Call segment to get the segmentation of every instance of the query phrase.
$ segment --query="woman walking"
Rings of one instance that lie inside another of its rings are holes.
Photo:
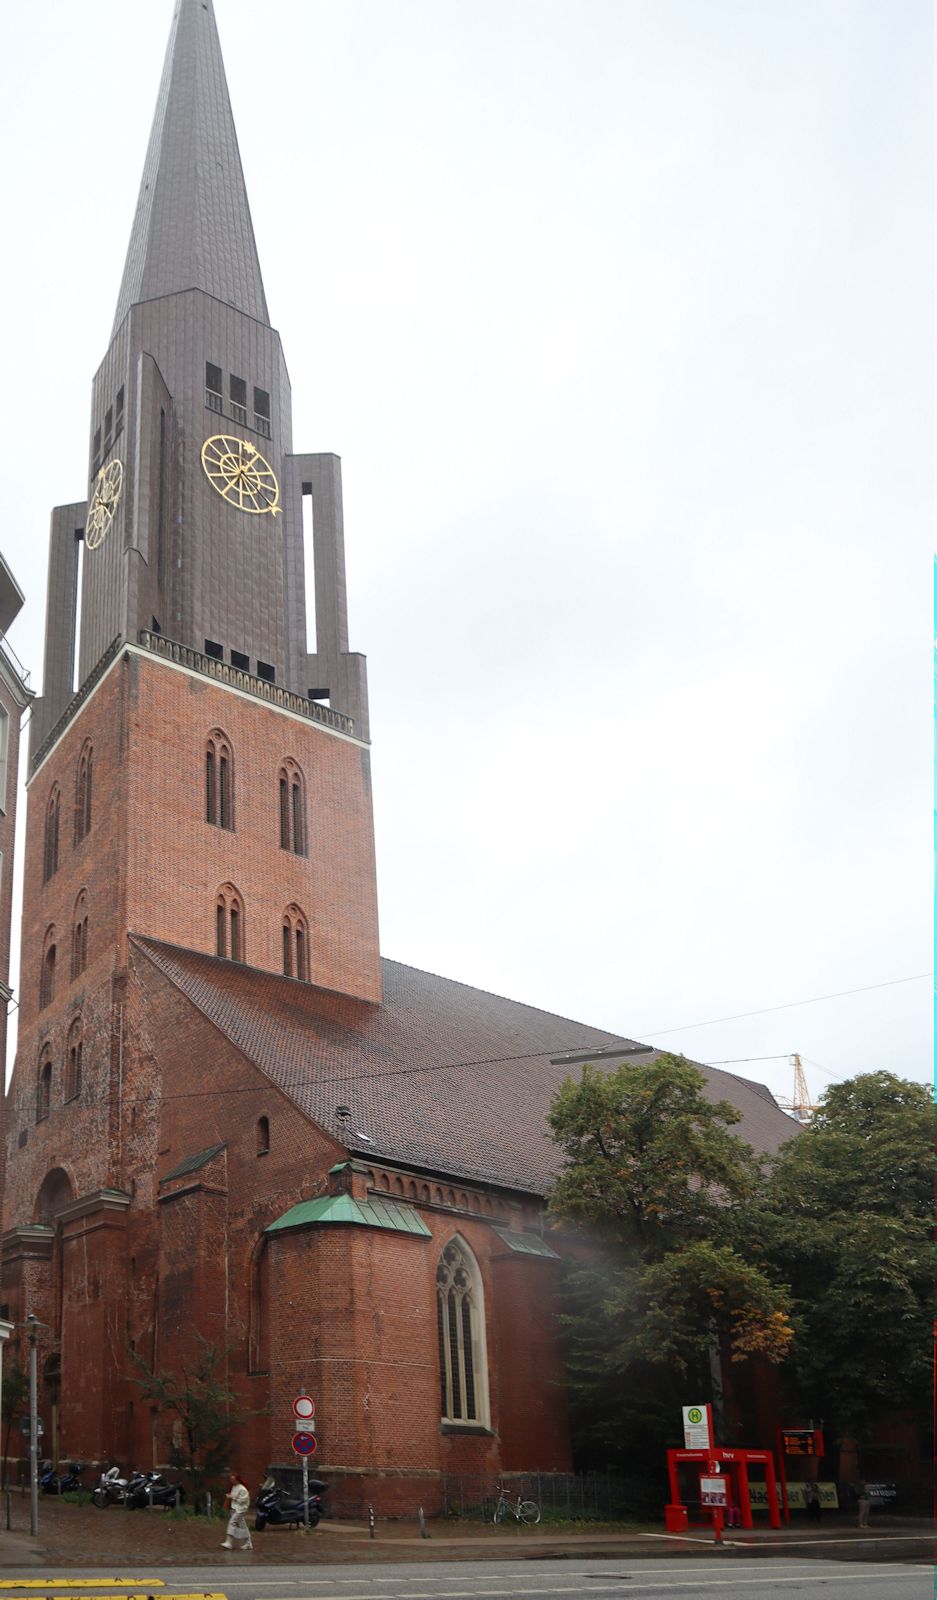
[[[246,1514],[250,1506],[250,1494],[237,1471],[231,1471],[231,1486],[225,1498],[225,1504],[231,1508],[226,1538],[221,1547],[230,1550],[236,1547],[231,1541],[241,1539],[246,1541],[242,1547],[246,1550],[253,1550],[250,1532],[246,1522]]]

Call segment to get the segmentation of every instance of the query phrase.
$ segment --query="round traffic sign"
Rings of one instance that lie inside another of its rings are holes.
[[[305,1421],[313,1417],[315,1413],[315,1404],[312,1398],[306,1394],[301,1394],[293,1400],[293,1415]]]
[[[317,1441],[315,1435],[305,1431],[299,1431],[294,1434],[292,1440],[292,1449],[298,1456],[309,1456],[315,1453],[317,1446]]]

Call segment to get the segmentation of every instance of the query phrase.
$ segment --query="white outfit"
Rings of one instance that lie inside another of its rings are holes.
[[[235,1539],[245,1539],[244,1549],[253,1549],[250,1531],[245,1521],[246,1514],[250,1507],[250,1493],[244,1484],[236,1483],[229,1492],[230,1515],[227,1530],[227,1537],[222,1548],[233,1548],[231,1541]]]

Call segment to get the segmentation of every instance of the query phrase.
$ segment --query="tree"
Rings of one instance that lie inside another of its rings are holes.
[[[3,1468],[3,1486],[6,1486],[7,1465],[10,1457],[10,1443],[12,1431],[17,1418],[28,1414],[29,1377],[17,1361],[8,1358],[3,1367],[1,1409],[6,1423]]]
[[[792,1337],[786,1292],[749,1250],[748,1208],[760,1185],[760,1170],[751,1149],[730,1130],[740,1115],[729,1103],[706,1100],[704,1076],[683,1058],[664,1054],[648,1064],[627,1063],[609,1074],[586,1065],[579,1080],[566,1079],[554,1100],[549,1122],[566,1158],[550,1200],[552,1212],[589,1240],[585,1260],[566,1273],[566,1317],[577,1442],[589,1452],[620,1459],[658,1447],[676,1427],[681,1399],[709,1391],[711,1359],[719,1346],[737,1363],[757,1354],[775,1363],[785,1359]]]
[[[154,1372],[138,1355],[135,1359],[142,1375],[134,1380],[140,1386],[142,1398],[154,1401],[160,1412],[174,1414],[181,1426],[174,1434],[171,1450],[171,1464],[188,1472],[193,1494],[197,1493],[204,1478],[214,1476],[229,1463],[235,1431],[255,1413],[240,1410],[235,1392],[228,1385],[221,1370],[227,1353],[198,1334],[195,1361],[183,1366],[179,1372]],[[176,1437],[181,1432],[181,1444]]]
[[[833,1435],[867,1440],[878,1422],[899,1410],[913,1409],[925,1421],[931,1384],[930,1356],[933,1310],[933,1194],[937,1113],[927,1088],[881,1070],[834,1086],[825,1093],[812,1123],[778,1153],[758,1227],[777,1274],[792,1284],[797,1335],[785,1376],[789,1404],[805,1416],[823,1417]]]

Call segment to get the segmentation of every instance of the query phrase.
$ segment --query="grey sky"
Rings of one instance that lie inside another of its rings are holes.
[[[713,1061],[802,1051],[815,1093],[836,1075],[882,1067],[931,1077],[929,984],[921,981],[740,1022],[670,1034],[681,1025],[925,972],[932,966],[928,918],[928,545],[931,487],[931,11],[923,0],[609,0],[215,0],[271,315],[282,334],[293,383],[295,447],[342,454],[352,645],[369,655],[383,951],[397,959]],[[11,638],[39,684],[48,510],[85,493],[90,377],[106,349],[171,15],[169,0],[52,0],[7,10],[1,100],[6,156],[6,553],[30,601]],[[791,1071],[780,1061],[737,1068],[788,1094]]]

